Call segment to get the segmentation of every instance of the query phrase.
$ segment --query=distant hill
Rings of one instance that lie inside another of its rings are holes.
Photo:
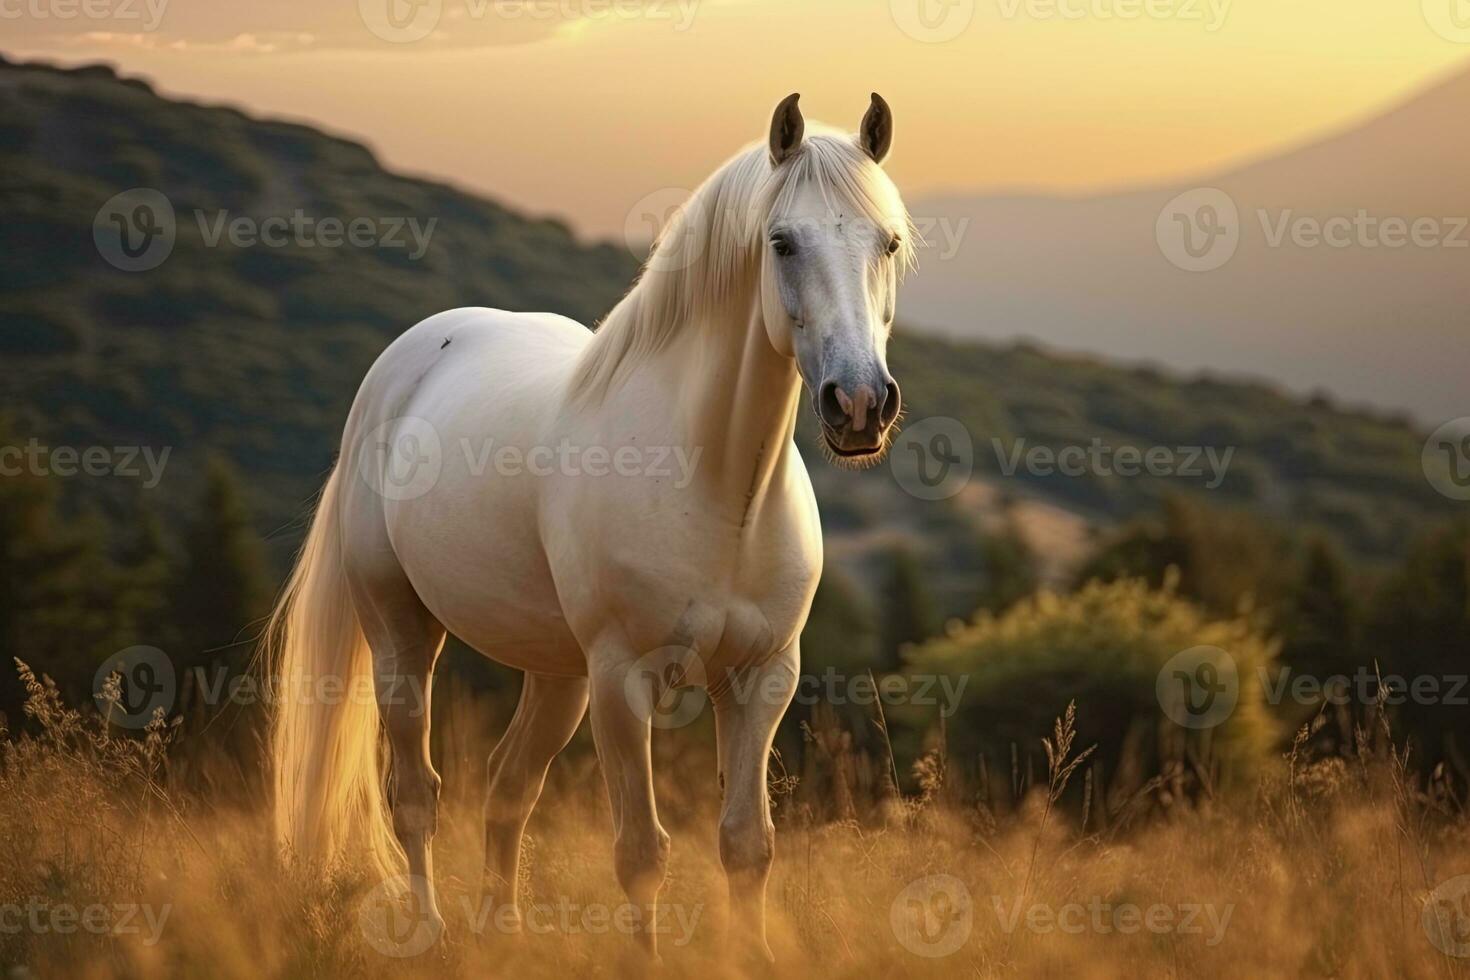
[[[1363,124],[1300,148],[1224,172],[1164,185],[1087,198],[994,196],[950,197],[912,202],[915,213],[964,233],[952,257],[931,246],[921,257],[921,273],[902,299],[900,314],[925,330],[968,339],[1030,338],[1050,346],[1103,353],[1110,357],[1269,378],[1303,393],[1325,388],[1345,402],[1404,408],[1433,424],[1470,413],[1464,391],[1470,367],[1464,340],[1470,332],[1470,128],[1470,71],[1450,78]],[[1228,195],[1237,210],[1238,251],[1215,271],[1190,272],[1170,264],[1156,239],[1156,222],[1168,202],[1196,188],[1216,188]],[[1433,221],[1440,247],[1392,246],[1395,234],[1349,231],[1351,247],[1301,246],[1277,233],[1304,220],[1356,219],[1360,211],[1370,220]],[[945,239],[937,231],[928,237],[938,247]]]
[[[8,369],[0,411],[16,434],[58,444],[172,446],[170,466],[156,493],[122,480],[67,481],[72,500],[98,506],[134,494],[171,523],[188,505],[210,452],[237,463],[264,531],[277,532],[279,560],[294,541],[293,523],[330,463],[351,396],[368,364],[396,334],[431,312],[462,305],[554,310],[591,323],[611,305],[635,275],[636,260],[624,249],[578,242],[561,223],[534,219],[445,185],[387,173],[365,147],[301,126],[255,119],[232,109],[168,100],[104,67],[73,70],[0,63],[0,361]],[[1432,492],[1418,467],[1423,435],[1402,419],[1380,418],[1286,397],[1263,386],[1178,378],[1018,347],[955,343],[902,332],[893,343],[892,365],[903,386],[911,425],[932,414],[958,418],[971,433],[977,471],[995,500],[1034,498],[1102,525],[1152,510],[1168,492],[1193,492],[1303,528],[1322,528],[1369,557],[1395,554],[1416,529],[1451,512],[1449,502]],[[948,561],[964,542],[952,530],[979,522],[975,495],[929,505],[903,493],[886,467],[858,475],[837,472],[810,455],[830,539],[855,543],[898,538]],[[1004,475],[999,461],[1021,439],[1030,445],[1235,446],[1230,471],[1217,489],[1188,478]],[[231,216],[412,217],[437,222],[421,259],[403,249],[209,244],[220,210]],[[133,187],[164,193],[176,214],[177,239],[167,259],[149,271],[121,272],[94,243],[94,221],[105,202]]]
[[[367,147],[302,126],[251,118],[232,109],[164,100],[139,80],[119,80],[109,67],[67,70],[0,64],[0,255],[0,361],[9,367],[3,402],[26,413],[53,442],[171,445],[182,470],[192,467],[206,450],[222,451],[244,467],[272,517],[291,512],[330,458],[348,403],[365,370],[390,339],[431,312],[462,305],[551,310],[591,323],[625,289],[637,266],[625,249],[579,243],[561,223],[533,219],[448,186],[387,173]],[[318,220],[369,218],[386,239],[395,219],[435,220],[427,249],[416,261],[411,236],[400,227],[405,249],[287,243],[283,247],[208,245],[222,210],[235,217],[291,216],[298,210]],[[110,197],[132,188],[152,188],[166,195],[176,215],[177,239],[165,261],[152,270],[128,272],[112,267],[94,244],[93,220]]]

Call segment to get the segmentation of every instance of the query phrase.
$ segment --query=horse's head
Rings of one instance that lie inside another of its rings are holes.
[[[900,390],[886,365],[886,348],[894,315],[897,285],[913,254],[913,227],[896,189],[880,166],[892,143],[892,118],[887,104],[875,92],[856,136],[828,133],[807,135],[795,93],[778,104],[771,124],[768,153],[774,171],[766,222],[761,292],[765,326],[775,349],[794,358],[821,425],[823,440],[835,461],[860,465],[880,460],[900,412]]]

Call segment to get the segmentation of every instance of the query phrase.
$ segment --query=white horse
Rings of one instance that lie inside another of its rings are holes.
[[[526,672],[519,707],[489,761],[484,886],[490,901],[514,907],[521,837],[550,765],[588,710],[611,807],[617,876],[630,901],[651,915],[668,861],[669,840],[656,815],[650,756],[652,706],[670,684],[704,686],[715,708],[723,798],[718,847],[729,885],[731,925],[767,956],[763,896],[775,845],[767,793],[767,756],[799,674],[798,640],[820,575],[822,546],[816,499],[793,437],[802,381],[809,389],[831,460],[854,466],[880,459],[899,412],[899,392],[884,363],[898,280],[912,257],[912,224],[893,185],[878,165],[891,147],[892,115],[876,93],[855,137],[830,131],[807,135],[794,93],[776,107],[768,140],[735,156],[706,181],[666,226],[637,282],[595,332],[557,315],[460,308],[429,317],[393,342],[371,368],[358,392],[303,550],[270,625],[272,674],[283,686],[272,733],[277,833],[294,856],[328,860],[365,849],[387,875],[407,872],[422,913],[439,929],[431,856],[440,781],[429,756],[428,688],[447,629],[488,657]],[[645,929],[640,942],[656,956],[654,934]]]

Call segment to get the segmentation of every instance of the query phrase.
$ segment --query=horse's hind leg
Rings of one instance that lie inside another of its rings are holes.
[[[433,669],[446,633],[424,606],[400,573],[382,576],[369,587],[360,580],[354,582],[354,601],[373,660],[376,697],[391,749],[389,796],[394,833],[407,858],[410,879],[421,909],[437,927],[443,928],[434,892],[431,843],[436,827],[440,778],[432,766],[429,747],[431,682]]]
[[[749,943],[760,956],[772,959],[765,935],[765,887],[774,855],[774,827],[771,819],[767,782],[768,758],[776,728],[794,695],[799,673],[799,654],[795,644],[766,664],[739,670],[740,678],[714,697],[720,772],[723,785],[723,804],[719,830],[719,852],[728,879],[731,937]]]
[[[614,854],[616,875],[631,903],[641,911],[637,939],[649,955],[658,956],[653,917],[656,901],[668,864],[670,842],[657,817],[652,778],[651,753],[651,710],[659,692],[648,689],[638,698],[630,698],[629,675],[632,663],[618,656],[620,651],[604,651],[605,661],[594,650],[589,657],[591,721],[597,753],[607,787],[614,829]],[[634,683],[652,685],[653,679],[639,676]]]
[[[493,904],[492,911],[497,923],[503,907],[511,908],[511,920],[518,929],[520,921],[517,893],[518,867],[524,828],[540,795],[551,760],[566,746],[585,714],[588,698],[587,678],[566,678],[526,673],[517,711],[488,761],[488,787],[485,808],[486,853],[483,880],[485,895]]]

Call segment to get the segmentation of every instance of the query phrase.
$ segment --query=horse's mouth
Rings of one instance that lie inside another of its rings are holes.
[[[833,434],[827,427],[823,425],[822,430],[823,439],[829,451],[836,456],[844,459],[861,460],[881,454],[885,447],[885,441],[881,439],[872,446],[853,448],[844,448],[835,440]]]

